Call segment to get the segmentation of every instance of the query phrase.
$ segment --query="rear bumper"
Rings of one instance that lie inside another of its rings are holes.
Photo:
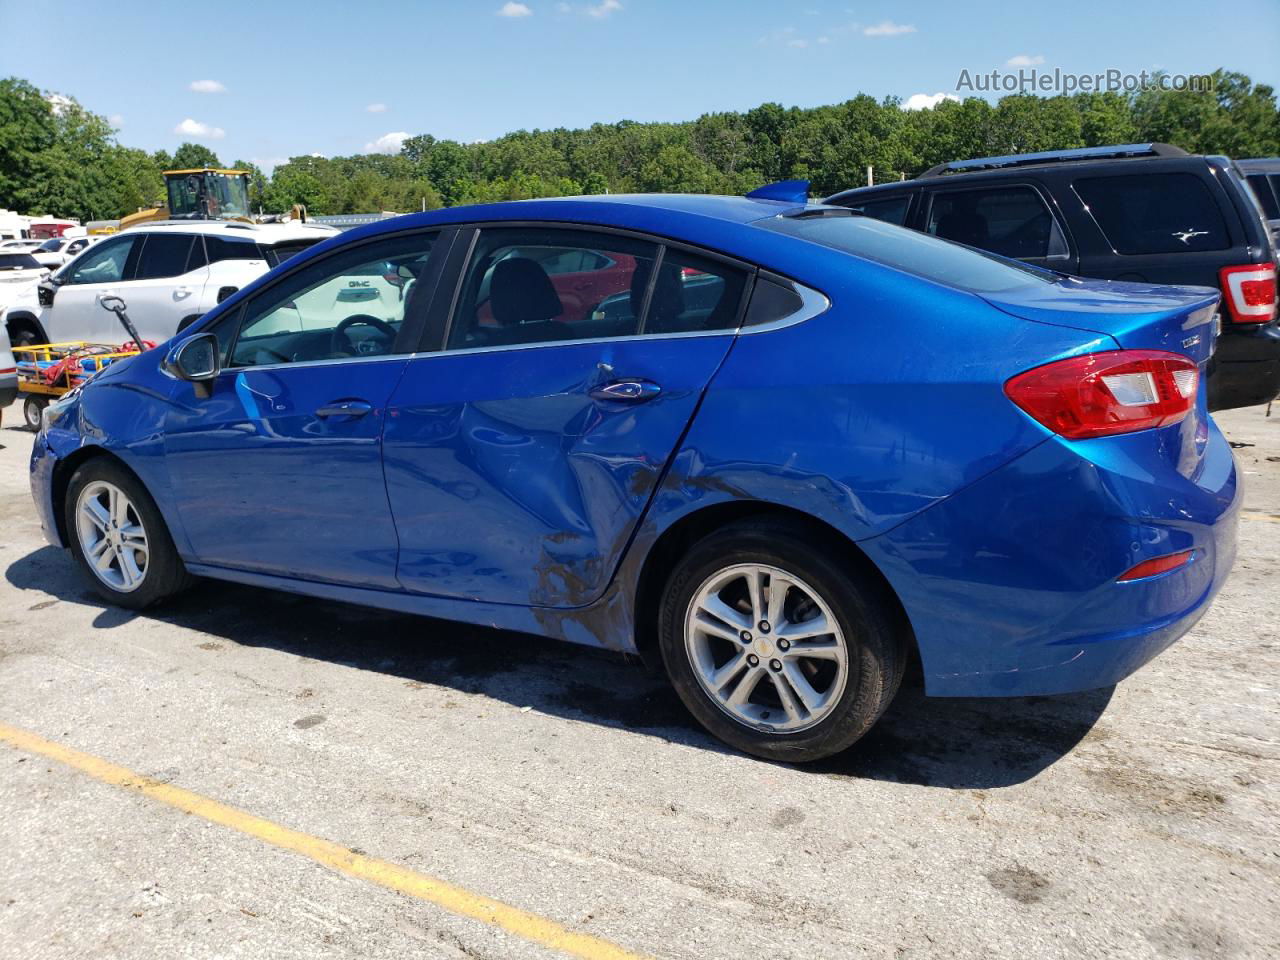
[[[918,640],[929,696],[1017,696],[1067,693],[1112,685],[1135,671],[1188,631],[1206,611],[1234,563],[1240,492],[1230,447],[1208,419],[1198,421],[1203,457],[1187,449],[1188,476],[1173,469],[1169,457],[1184,443],[1197,444],[1194,424],[1074,445],[1054,438],[885,535],[861,543],[899,593]],[[1169,574],[1121,584],[1115,579],[1140,561],[1184,550],[1194,550],[1191,562]]]
[[[1254,405],[1271,401],[1280,393],[1280,320],[1269,324],[1252,327],[1233,327],[1221,336],[1209,371],[1208,384],[1209,410],[1221,410]]]

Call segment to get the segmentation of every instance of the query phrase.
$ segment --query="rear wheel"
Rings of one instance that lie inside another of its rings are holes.
[[[790,526],[772,521],[748,521],[728,527],[698,542],[677,565],[667,584],[660,613],[660,640],[666,669],[682,701],[710,732],[738,749],[764,758],[788,761],[811,761],[837,753],[861,738],[885,710],[899,686],[904,658],[903,644],[876,585],[849,568],[846,557]]]
[[[36,432],[40,429],[42,418],[42,413],[48,402],[47,397],[36,395],[29,395],[24,398],[23,407],[23,414],[25,426],[31,431]]]
[[[156,505],[141,483],[121,465],[105,458],[96,458],[82,465],[71,478],[65,503],[67,532],[73,554],[98,593],[113,604],[133,609],[144,608],[184,589],[191,582]]]

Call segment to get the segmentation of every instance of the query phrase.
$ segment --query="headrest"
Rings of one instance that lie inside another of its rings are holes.
[[[539,264],[529,258],[513,257],[499,261],[494,268],[490,283],[490,309],[495,322],[502,327],[552,319],[563,313],[563,305],[548,275]]]

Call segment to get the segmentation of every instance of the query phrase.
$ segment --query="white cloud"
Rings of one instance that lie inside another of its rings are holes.
[[[214,80],[197,80],[189,84],[189,90],[193,92],[207,94],[216,94],[226,92],[226,88],[221,82]]]
[[[823,45],[830,43],[830,38],[826,35],[817,37],[817,43]]]
[[[46,102],[49,103],[52,113],[56,116],[61,116],[71,107],[73,103],[72,99],[60,94],[53,93],[45,96]]]
[[[387,133],[373,141],[364,145],[364,153],[376,153],[393,155],[399,153],[403,142],[411,136],[409,133],[401,131]]]
[[[808,47],[808,41],[803,39],[790,39],[787,44],[790,48],[802,49]]]
[[[368,104],[365,108],[365,111],[371,113],[382,113],[386,112],[388,108],[385,103],[377,102]]]
[[[174,128],[173,133],[178,135],[190,137],[194,139],[211,140],[223,139],[226,131],[221,128],[200,122],[190,118],[186,118]]]
[[[563,14],[567,14],[571,12],[572,8],[570,4],[565,2],[560,2],[556,4],[556,12]]]
[[[903,110],[911,111],[931,108],[935,107],[940,103],[947,100],[959,102],[960,98],[954,95],[943,92],[939,92],[932,95],[922,93],[918,93],[911,96],[901,105]]]
[[[122,114],[116,113],[108,116],[108,123],[114,127],[121,127],[124,125],[125,119]]]
[[[1021,67],[1031,67],[1040,65],[1044,63],[1045,59],[1043,55],[1037,55],[1033,56],[1024,54],[1020,54],[1009,58],[1006,62],[1006,66],[1018,68]]]
[[[894,36],[918,32],[914,25],[897,24],[886,19],[879,24],[863,28],[863,34],[870,37],[879,36]]]
[[[510,18],[519,18],[531,16],[534,12],[527,4],[513,0],[508,0],[497,12],[498,16]]]
[[[602,2],[594,5],[590,5],[585,8],[585,12],[593,18],[602,19],[607,17],[614,13],[623,9],[623,4],[618,0],[602,0]]]

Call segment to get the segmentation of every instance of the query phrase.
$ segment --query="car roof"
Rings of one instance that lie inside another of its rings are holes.
[[[1280,173],[1280,157],[1271,157],[1269,158],[1252,158],[1235,161],[1236,165],[1245,173]]]
[[[139,233],[194,233],[231,236],[268,244],[298,239],[321,240],[337,233],[332,227],[298,221],[262,224],[239,221],[199,220],[167,220],[146,223],[131,227],[115,235]]]
[[[820,205],[729,196],[690,194],[614,194],[523,200],[452,207],[423,213],[409,214],[367,224],[344,233],[343,238],[369,237],[409,229],[495,221],[519,222],[524,221],[629,229],[679,238],[690,230],[701,233],[810,209],[820,209]]]
[[[908,188],[917,189],[925,186],[995,182],[1023,179],[1032,179],[1041,174],[1067,171],[1094,174],[1145,165],[1173,165],[1185,167],[1188,162],[1205,164],[1225,162],[1223,158],[1186,154],[1185,155],[1111,156],[1089,159],[1085,158],[1036,162],[1032,164],[967,170],[960,170],[870,186],[854,187],[834,193],[821,202],[828,204],[838,204],[853,196],[861,197]]]
[[[849,255],[756,225],[781,216],[824,211],[847,216],[849,211],[811,203],[728,196],[671,194],[630,194],[537,199],[452,207],[421,213],[413,213],[365,224],[312,246],[290,259],[288,269],[300,269],[312,260],[352,244],[414,230],[493,223],[593,229],[619,229],[682,243],[757,265],[805,283],[815,283],[815,278],[846,267]],[[241,290],[250,293],[265,277]]]

